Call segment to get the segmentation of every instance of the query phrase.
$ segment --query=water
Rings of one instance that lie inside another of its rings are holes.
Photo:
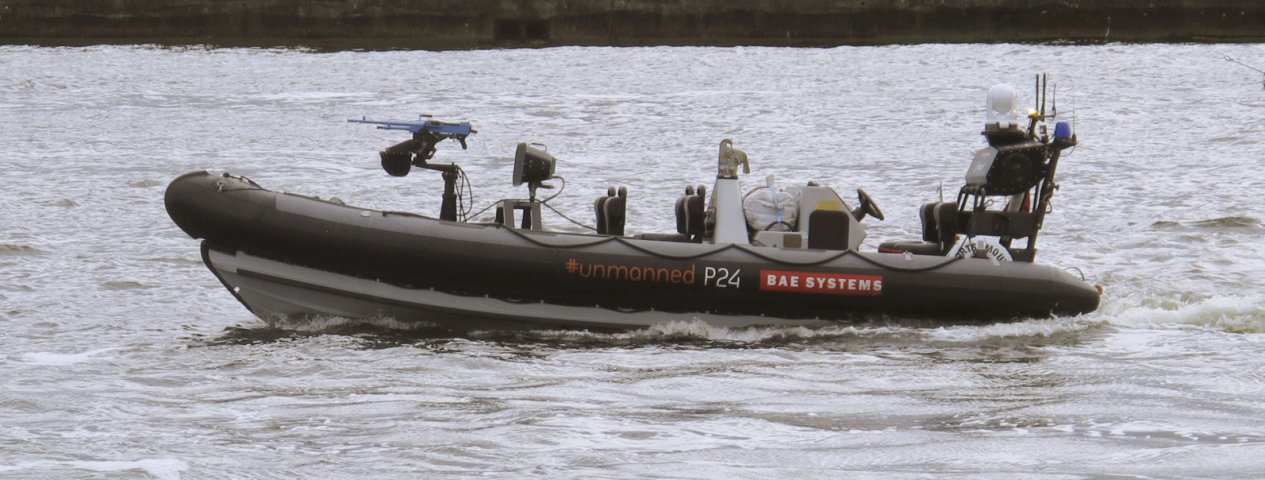
[[[286,50],[0,47],[0,201],[0,476],[7,478],[430,478],[434,477],[697,478],[1257,478],[1265,468],[1265,228],[1262,211],[1265,97],[1259,74],[1222,60],[1221,50],[1248,61],[1265,58],[1263,45],[921,46],[822,49],[728,48],[568,48],[506,51],[317,53]],[[1061,188],[1041,241],[1039,260],[1077,269],[1107,289],[1100,311],[1079,317],[954,326],[883,318],[834,328],[717,330],[693,322],[619,335],[578,332],[482,333],[455,340],[385,320],[363,324],[336,318],[270,327],[251,317],[200,264],[196,244],[168,221],[160,201],[167,181],[193,169],[245,174],[269,188],[312,194],[381,209],[437,211],[440,181],[425,171],[400,180],[381,173],[375,152],[402,137],[343,122],[347,117],[406,118],[422,112],[476,123],[469,151],[445,143],[437,158],[460,162],[473,179],[476,209],[511,194],[508,162],[517,141],[546,142],[570,185],[552,205],[580,220],[609,184],[629,187],[629,231],[670,231],[672,205],[684,184],[707,182],[720,139],[729,137],[750,154],[756,184],[768,173],[791,182],[816,179],[845,191],[864,186],[890,218],[871,227],[866,249],[885,239],[918,237],[917,206],[959,186],[978,138],[987,86],[1007,80],[1026,94],[1037,71],[1056,75],[1059,112],[1075,122],[1082,144],[1060,164]]]

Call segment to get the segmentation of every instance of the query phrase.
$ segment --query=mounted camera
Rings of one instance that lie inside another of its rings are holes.
[[[1013,195],[1022,193],[1036,186],[1046,175],[1048,154],[1046,145],[1033,141],[997,147],[991,146],[977,151],[966,175],[966,186],[974,188],[991,195]]]
[[[557,161],[555,157],[543,150],[521,142],[517,146],[515,155],[512,182],[515,187],[524,183],[528,183],[530,200],[535,200],[537,189],[542,187],[547,188],[552,188],[552,186],[542,183],[554,176],[555,169]]]

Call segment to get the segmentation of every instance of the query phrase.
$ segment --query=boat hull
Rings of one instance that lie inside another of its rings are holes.
[[[249,310],[265,320],[300,319],[324,316],[351,318],[385,318],[409,320],[421,326],[455,330],[511,330],[560,327],[608,330],[635,329],[663,323],[701,321],[718,327],[741,327],[761,325],[823,326],[835,323],[827,320],[785,319],[754,315],[715,315],[702,312],[680,313],[653,310],[631,311],[610,310],[597,307],[572,306],[479,296],[458,295],[432,289],[406,288],[377,281],[319,270],[253,256],[241,251],[227,252],[218,250],[203,242],[203,260],[220,280]]]
[[[568,327],[591,328],[637,328],[664,322],[699,320],[722,326],[769,324],[815,325],[876,314],[965,320],[991,320],[1085,313],[1097,309],[1099,294],[1092,286],[1058,268],[1040,264],[879,253],[689,243],[519,230],[498,225],[451,222],[410,214],[363,209],[314,198],[268,191],[245,179],[194,172],[174,180],[167,190],[166,202],[169,215],[187,234],[204,240],[204,261],[250,310],[260,317],[330,315],[356,318],[387,317],[457,329]]]

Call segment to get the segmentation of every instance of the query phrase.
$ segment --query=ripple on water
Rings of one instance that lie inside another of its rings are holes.
[[[42,250],[28,245],[16,244],[0,243],[0,256],[10,256],[38,255],[44,253]]]
[[[101,283],[101,287],[106,290],[129,290],[150,288],[150,286],[134,281],[129,281],[126,280],[122,281],[107,281]]]
[[[7,472],[14,475],[63,476],[67,478],[89,473],[104,475],[139,476],[164,480],[175,480],[181,478],[183,472],[189,468],[187,462],[170,458],[147,458],[129,461],[88,461],[84,460],[62,461],[19,461],[11,465],[0,464],[0,473]]]
[[[1262,221],[1254,217],[1238,216],[1231,216],[1195,221],[1183,222],[1164,220],[1157,221],[1150,226],[1155,229],[1172,231],[1193,230],[1231,231],[1238,230],[1258,230],[1262,228]]]

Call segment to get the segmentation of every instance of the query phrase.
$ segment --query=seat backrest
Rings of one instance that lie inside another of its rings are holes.
[[[619,187],[617,195],[608,197],[602,207],[605,215],[606,229],[605,234],[617,236],[623,236],[625,231],[626,209],[627,191],[625,187]]]
[[[940,243],[940,237],[939,226],[936,220],[935,212],[938,204],[934,202],[922,204],[919,213],[922,225],[922,238],[924,242],[935,243]]]
[[[848,248],[849,213],[839,210],[815,210],[809,215],[808,248],[813,249],[838,250],[844,250]]]
[[[677,232],[681,234],[689,234],[688,223],[687,203],[689,198],[694,195],[694,186],[687,186],[685,190],[685,195],[678,198],[675,207],[676,223]]]
[[[608,234],[608,222],[606,204],[616,193],[614,187],[608,187],[607,195],[599,197],[595,200],[594,207],[597,233],[603,235]]]
[[[595,199],[594,207],[597,233],[602,235],[607,234],[606,221],[605,204],[611,197],[603,196]]]
[[[704,235],[705,203],[706,188],[702,186],[698,186],[694,195],[688,197],[685,206],[687,222],[687,234],[692,237],[700,237]]]
[[[937,204],[935,208],[935,219],[940,243],[952,243],[956,241],[956,236],[959,232],[958,217],[958,205],[954,202],[943,202]]]

